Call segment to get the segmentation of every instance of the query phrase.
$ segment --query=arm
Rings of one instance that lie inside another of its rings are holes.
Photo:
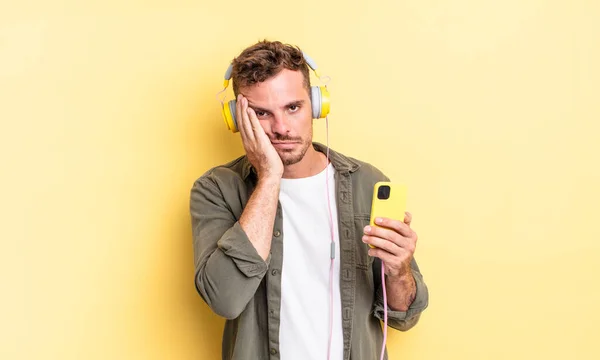
[[[240,220],[236,221],[217,185],[209,178],[202,178],[192,187],[190,204],[194,236],[195,282],[197,290],[212,310],[219,315],[229,319],[236,318],[241,313],[255,293],[268,268],[272,231],[277,205],[277,187],[267,181],[259,182],[241,216]]]
[[[387,302],[390,309],[394,311],[407,311],[409,307],[413,302],[416,296],[416,283],[412,274],[410,271],[409,272],[396,278],[388,277],[385,278],[386,282],[386,288]]]
[[[396,292],[401,293],[400,298],[406,298],[406,295],[402,293],[401,287],[395,288],[394,283],[389,281],[389,276],[386,276],[386,291],[388,303],[388,325],[397,330],[406,331],[412,328],[418,323],[421,314],[428,306],[429,297],[428,290],[418,266],[414,258],[411,263],[411,272],[415,287],[414,297],[408,297],[413,299],[408,306],[396,308],[392,303],[395,302]],[[376,258],[373,264],[374,277],[376,291],[374,307],[374,315],[383,322],[384,318],[383,290],[381,284],[381,261]]]
[[[258,183],[237,221],[215,181],[207,175],[195,183],[191,195],[191,205],[192,224],[194,232],[195,280],[197,290],[214,312],[226,318],[231,319],[238,317],[255,293],[268,268],[273,226],[277,208],[280,181],[283,171],[283,165],[278,155],[262,128],[253,110],[249,108],[247,100],[240,95],[237,102],[237,114],[240,121],[240,133],[248,159],[258,172]]]
[[[273,226],[277,209],[280,182],[278,178],[271,179],[267,178],[259,180],[256,188],[250,198],[246,207],[243,212],[239,222],[242,228],[246,233],[250,241],[263,260],[267,259],[270,252]]]
[[[428,290],[424,282],[418,266],[413,256],[416,248],[417,234],[409,227],[413,216],[407,212],[404,222],[393,219],[376,219],[377,227],[366,226],[363,241],[376,247],[369,250],[369,255],[376,257],[374,264],[374,274],[376,287],[375,314],[378,318],[383,319],[384,309],[381,281],[381,260],[385,265],[385,277],[388,308],[388,323],[393,327],[399,330],[405,331],[413,327],[418,322],[420,315],[428,305]]]
[[[257,118],[253,109],[248,106],[248,100],[240,93],[236,104],[238,117],[241,120],[239,130],[248,159],[256,169],[258,174],[258,184],[239,220],[241,226],[246,233],[250,241],[263,259],[266,260],[269,254],[271,245],[272,227],[276,213],[281,179],[283,172],[283,163]]]

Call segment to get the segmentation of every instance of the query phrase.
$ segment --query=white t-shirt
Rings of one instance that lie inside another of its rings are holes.
[[[282,360],[327,360],[327,354],[330,326],[330,293],[331,235],[330,218],[327,198],[326,169],[316,175],[298,179],[282,179],[279,198],[283,212],[283,251],[280,338],[280,352]],[[340,260],[334,173],[334,168],[330,163],[328,167],[329,181],[329,194],[335,245],[335,256],[333,274],[333,332],[331,348],[331,360],[341,360],[343,356],[343,342],[340,293]]]

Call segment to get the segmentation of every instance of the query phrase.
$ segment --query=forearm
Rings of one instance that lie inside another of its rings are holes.
[[[258,257],[249,241],[245,239],[239,224],[229,229],[220,241],[220,245],[199,267],[196,274],[196,287],[203,298],[215,313],[229,319],[237,318],[254,295],[268,268],[268,264]]]
[[[266,261],[270,252],[272,235],[272,229],[276,215],[280,184],[280,178],[265,178],[259,180],[256,187],[247,204],[239,220],[239,223],[260,256]]]
[[[429,300],[428,288],[424,281],[418,265],[413,257],[408,273],[403,273],[404,277],[400,277],[396,278],[387,276],[386,283],[388,325],[400,331],[406,331],[412,328],[418,323],[421,313],[427,308]],[[383,295],[380,272],[381,272],[380,262],[374,261],[374,276],[374,281],[376,285],[375,301],[373,310],[374,316],[383,321],[385,312],[384,307]]]
[[[416,284],[410,269],[406,273],[397,277],[386,277],[386,288],[388,307],[394,311],[407,311],[414,300],[416,295]]]

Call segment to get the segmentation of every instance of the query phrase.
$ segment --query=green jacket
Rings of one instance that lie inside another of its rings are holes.
[[[282,211],[279,203],[273,229],[271,252],[266,261],[261,258],[240,226],[238,221],[257,181],[256,173],[246,157],[242,156],[227,164],[212,168],[195,181],[191,190],[190,208],[192,221],[196,288],[203,299],[215,313],[227,319],[224,330],[222,348],[222,360],[241,360],[279,359],[279,319],[281,280],[279,271],[282,267],[284,236],[282,229]],[[335,169],[341,264],[340,283],[344,348],[344,360],[378,360],[383,338],[381,323],[384,311],[381,284],[381,265],[380,260],[367,255],[368,245],[361,241],[363,229],[369,222],[373,188],[377,181],[390,181],[387,177],[370,164],[347,157],[330,149],[330,160]],[[416,298],[406,313],[388,310],[388,325],[400,331],[405,331],[413,327],[428,304],[428,290],[416,263],[413,259],[412,270],[417,288]],[[318,143],[312,143],[316,150],[326,152],[326,147]]]

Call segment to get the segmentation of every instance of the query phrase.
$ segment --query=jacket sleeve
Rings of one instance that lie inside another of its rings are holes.
[[[217,184],[208,177],[201,177],[194,184],[191,190],[190,201],[190,210],[192,223],[195,272],[195,285],[200,295],[210,308],[217,314],[228,319],[233,319],[239,316],[254,295],[262,279],[267,272],[270,256],[264,261],[250,241],[226,202]]]
[[[387,307],[388,325],[393,328],[400,331],[407,331],[417,324],[423,311],[428,307],[429,297],[428,289],[421,273],[414,257],[411,263],[411,268],[416,287],[416,295],[414,300],[407,311],[394,311]],[[381,284],[381,261],[377,257],[373,263],[375,290],[376,288],[375,300],[373,308],[374,316],[383,321],[384,317],[383,290]]]

